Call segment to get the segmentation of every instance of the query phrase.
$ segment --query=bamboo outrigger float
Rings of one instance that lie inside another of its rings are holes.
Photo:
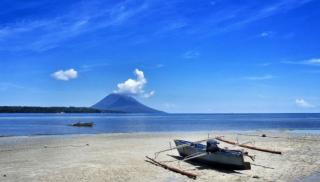
[[[277,154],[281,155],[283,153],[279,151],[269,150],[271,149],[265,149],[256,147],[243,144],[237,144],[236,142],[230,141],[223,139],[220,137],[216,137],[217,140],[230,144],[238,146],[245,148],[246,148],[259,151],[270,153]]]

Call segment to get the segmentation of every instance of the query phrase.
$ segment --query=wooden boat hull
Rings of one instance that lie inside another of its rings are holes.
[[[92,122],[86,123],[78,122],[73,124],[70,126],[81,127],[93,127],[94,124]]]
[[[206,155],[191,160],[196,161],[215,167],[233,169],[250,169],[250,163],[244,161],[243,153],[241,151],[235,150],[226,150],[222,149],[213,153],[208,153],[210,154]],[[198,144],[192,144],[192,142],[190,142],[182,140],[174,140],[174,141],[176,145],[177,146],[185,144],[191,144],[190,146],[182,147],[183,148],[178,148],[179,155],[183,157],[187,157],[188,156],[197,154],[206,153],[206,145]]]

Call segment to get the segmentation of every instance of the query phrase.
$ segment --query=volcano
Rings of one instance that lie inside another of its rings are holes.
[[[128,113],[164,113],[164,112],[151,108],[139,102],[134,98],[128,95],[113,93],[111,94],[110,94],[94,105],[91,108],[102,110],[116,111]]]

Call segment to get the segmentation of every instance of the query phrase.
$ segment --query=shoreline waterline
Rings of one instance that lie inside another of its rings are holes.
[[[25,136],[42,135],[77,134],[113,133],[155,132],[206,131],[229,131],[234,130],[238,131],[275,130],[291,130],[304,133],[317,133],[320,128],[320,114],[176,114],[156,115],[134,114],[122,114],[118,115],[112,114],[64,114],[60,115],[50,114],[0,114],[0,136]],[[72,127],[71,125],[78,122],[94,122],[93,128],[77,127]]]
[[[106,135],[126,135],[135,134],[139,135],[150,134],[162,135],[171,134],[203,134],[207,136],[214,136],[216,132],[217,133],[221,133],[244,134],[253,134],[274,133],[274,134],[278,133],[301,136],[320,136],[320,130],[300,130],[280,129],[261,129],[257,130],[215,130],[193,131],[156,131],[128,132],[118,132],[106,133],[100,132],[102,133],[81,133],[59,134],[46,134],[24,135],[12,135],[8,136],[0,135],[0,139],[2,138],[23,137],[54,137],[85,136]]]

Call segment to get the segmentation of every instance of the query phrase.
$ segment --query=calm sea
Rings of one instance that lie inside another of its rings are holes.
[[[243,131],[264,129],[262,130],[283,130],[306,131],[320,131],[320,114],[300,114],[295,114],[174,114],[156,115],[134,114],[0,114],[0,136],[43,135],[78,134],[109,133],[146,132],[200,131],[225,130],[239,130]],[[84,122],[95,122],[94,128],[79,128],[68,125],[79,121]]]

